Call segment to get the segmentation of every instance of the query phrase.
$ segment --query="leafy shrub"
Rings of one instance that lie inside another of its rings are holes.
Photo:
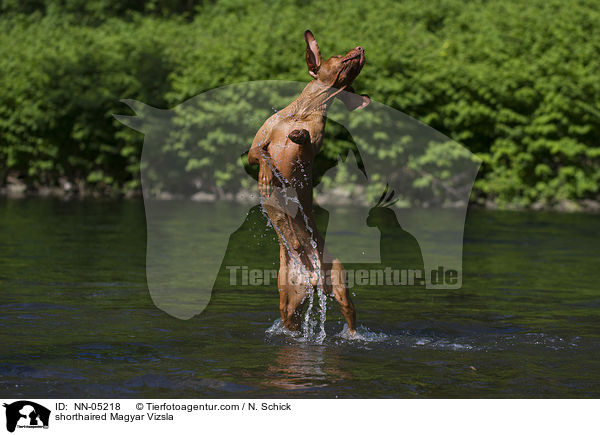
[[[276,79],[308,81],[303,52],[302,31],[311,27],[325,56],[341,53],[359,44],[366,48],[367,63],[356,84],[356,90],[421,120],[461,143],[485,161],[475,186],[474,199],[505,204],[551,203],[565,199],[598,199],[600,151],[600,41],[596,35],[600,19],[595,3],[589,0],[480,1],[438,0],[430,2],[381,0],[340,2],[229,0],[203,3],[191,11],[187,2],[112,2],[107,0],[58,2],[53,0],[18,3],[3,0],[0,23],[0,175],[5,183],[8,174],[19,176],[30,184],[57,184],[61,178],[96,189],[127,190],[137,187],[141,135],[119,125],[110,114],[127,112],[118,100],[131,97],[157,107],[173,107],[201,92],[224,85],[246,81]],[[236,191],[241,182],[229,179],[216,154],[213,161],[203,163],[203,188]],[[351,146],[342,128],[331,124],[323,155],[332,159]],[[192,161],[190,171],[198,169]]]

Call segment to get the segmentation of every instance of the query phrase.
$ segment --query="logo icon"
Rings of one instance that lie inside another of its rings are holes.
[[[262,258],[264,251],[260,246],[266,222],[249,220],[264,207],[259,193],[248,189],[245,201],[250,209],[230,207],[224,201],[216,207],[204,201],[214,185],[215,197],[227,198],[226,189],[236,189],[239,180],[256,187],[258,176],[247,163],[249,149],[263,122],[298,97],[306,83],[284,81],[259,81],[234,84],[204,92],[169,110],[158,109],[133,100],[123,100],[134,112],[136,116],[114,115],[120,122],[145,134],[140,167],[147,229],[146,274],[150,294],[157,307],[180,319],[188,319],[202,312],[209,303],[215,283],[222,276],[229,277],[230,271],[220,266],[251,266],[247,259]],[[466,148],[434,129],[387,105],[372,100],[368,106],[358,111],[350,111],[342,104],[333,104],[327,113],[328,123],[335,126],[344,138],[318,169],[323,178],[314,191],[317,198],[350,199],[361,206],[352,207],[352,214],[345,207],[329,206],[322,213],[327,229],[324,242],[328,252],[345,265],[355,265],[354,270],[379,267],[382,273],[388,265],[394,270],[418,270],[420,274],[414,276],[428,289],[457,289],[462,287],[462,255],[464,224],[470,195],[481,161]],[[292,217],[303,211],[294,205],[294,190],[279,191],[288,205],[285,214]],[[256,228],[250,238],[243,238],[248,228]],[[244,252],[244,258],[230,257],[235,252]],[[256,269],[265,270],[265,264],[258,262]],[[203,224],[211,221],[210,230]],[[237,240],[241,245],[229,245]]]
[[[51,411],[43,406],[31,401],[22,400],[7,404],[2,405],[6,408],[6,425],[8,432],[14,432],[16,427],[23,428],[48,428],[50,415]]]

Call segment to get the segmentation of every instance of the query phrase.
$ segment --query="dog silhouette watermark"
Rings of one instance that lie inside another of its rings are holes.
[[[8,404],[4,404],[6,417],[6,427],[9,432],[14,432],[16,428],[48,428],[50,415],[51,411],[43,406],[31,401],[23,400]]]

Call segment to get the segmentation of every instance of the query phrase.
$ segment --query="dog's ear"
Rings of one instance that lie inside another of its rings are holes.
[[[347,109],[351,111],[355,110],[359,110],[369,105],[371,100],[367,95],[359,95],[355,93],[352,87],[347,87],[344,92],[342,92],[337,96],[345,105]]]
[[[321,55],[320,50],[314,36],[310,30],[306,30],[304,34],[305,40],[307,44],[306,51],[306,60],[309,72],[310,75],[315,78],[317,77],[317,72],[322,63],[322,59]]]

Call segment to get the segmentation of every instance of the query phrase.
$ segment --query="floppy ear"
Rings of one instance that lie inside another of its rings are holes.
[[[306,60],[309,72],[310,75],[315,78],[317,77],[317,72],[322,63],[322,59],[321,55],[320,50],[314,36],[310,30],[306,30],[304,34],[305,40],[307,44],[306,53]]]
[[[355,93],[353,88],[349,86],[345,90],[345,92],[341,92],[337,97],[344,103],[347,109],[351,111],[355,110],[359,110],[367,106],[371,102],[370,98],[366,95],[359,95]]]

